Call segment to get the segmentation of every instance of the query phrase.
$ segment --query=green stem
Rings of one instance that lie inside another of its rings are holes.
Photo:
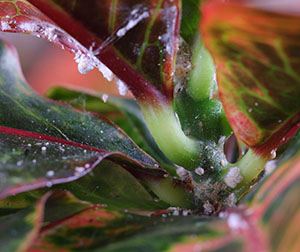
[[[181,184],[177,186],[171,176],[169,176],[163,179],[148,179],[144,181],[155,194],[162,200],[174,207],[188,208],[192,208],[193,204],[192,202],[191,195],[185,191],[184,187]]]
[[[237,161],[237,166],[240,168],[241,174],[243,177],[243,183],[251,183],[264,169],[265,165],[268,160],[268,158],[263,158],[263,157],[256,154],[250,149],[248,151],[242,159],[238,162]]]
[[[224,180],[227,185],[232,188],[236,189],[240,189],[245,187],[249,188],[248,187],[255,182],[259,175],[264,169],[265,165],[269,158],[270,157],[263,157],[257,154],[250,149],[249,149],[247,153],[237,163],[228,165],[224,170],[223,175],[224,173]]]
[[[178,120],[175,115],[175,113],[171,104],[165,104],[164,106],[156,107],[149,105],[141,106],[146,122],[155,140],[159,147],[166,156],[174,163],[184,167],[189,170],[191,170],[195,168],[199,162],[200,148],[200,142],[186,136],[183,131]]]
[[[215,82],[214,78],[215,74],[215,67],[211,56],[204,46],[202,40],[199,35],[196,41],[194,46],[193,53],[192,64],[193,68],[190,75],[190,79],[188,83],[188,88],[189,92],[193,99],[199,101],[211,97],[212,92],[215,88]]]

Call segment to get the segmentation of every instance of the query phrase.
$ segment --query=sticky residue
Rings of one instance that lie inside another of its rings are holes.
[[[142,20],[149,17],[149,13],[146,11],[139,15],[137,15],[135,14],[138,12],[135,10],[133,10],[131,14],[132,17],[131,18],[126,25],[117,31],[116,35],[119,37],[123,37],[127,32],[133,28]],[[136,17],[134,16],[136,15]]]

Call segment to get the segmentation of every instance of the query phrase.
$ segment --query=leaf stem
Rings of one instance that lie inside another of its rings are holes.
[[[193,205],[192,200],[191,194],[185,191],[183,184],[178,184],[177,186],[174,180],[171,176],[169,176],[163,179],[148,179],[144,180],[144,181],[155,194],[162,200],[174,207],[188,208],[192,208]]]
[[[259,155],[258,155],[250,149],[249,149],[245,156],[236,164],[240,167],[241,173],[244,179],[243,183],[251,183],[264,169],[264,167],[269,158],[265,158]]]
[[[149,105],[144,105],[141,106],[145,119],[150,130],[155,140],[159,147],[166,156],[174,163],[184,167],[189,170],[191,170],[195,168],[199,162],[200,146],[200,142],[189,137],[185,135],[182,129],[171,104],[166,104],[163,106],[157,107]]]
[[[198,101],[206,99],[211,97],[212,93],[216,86],[215,79],[215,68],[213,60],[210,54],[206,49],[204,45],[200,36],[197,37],[193,50],[192,64],[193,68],[190,75],[190,79],[188,83],[188,87],[189,93],[193,99]]]
[[[239,189],[243,188],[249,188],[250,185],[256,182],[257,178],[264,169],[266,163],[269,159],[269,157],[264,157],[257,154],[250,149],[248,151],[237,163],[228,165],[223,171],[224,179],[225,183],[230,187],[236,190],[245,191]]]

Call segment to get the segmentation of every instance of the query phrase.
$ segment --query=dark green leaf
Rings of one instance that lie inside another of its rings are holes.
[[[97,204],[107,204],[110,208],[125,209],[138,209],[142,211],[163,209],[169,207],[169,205],[153,197],[138,180],[120,165],[108,160],[103,160],[92,172],[78,180],[68,183],[59,185],[53,188],[61,189],[65,189],[73,193],[77,197],[82,200]],[[163,178],[158,178],[156,179],[160,180]]]
[[[0,89],[0,107],[1,142],[1,171],[3,175],[1,194],[2,198],[18,193],[55,184],[64,183],[75,180],[88,173],[106,157],[110,156],[118,169],[122,167],[152,188],[156,194],[169,202],[167,198],[161,194],[159,184],[163,182],[165,190],[169,191],[173,189],[171,177],[165,178],[166,174],[153,159],[136,146],[126,134],[107,120],[88,112],[78,112],[69,106],[49,101],[37,95],[26,85],[20,72],[13,49],[2,42],[0,53],[0,61],[5,62],[9,60],[10,64],[3,64],[1,68],[2,74]],[[155,209],[157,204],[151,201],[152,197],[137,180],[125,171],[120,171],[124,176],[122,187],[137,187],[142,195],[135,198],[140,199],[149,198]],[[110,187],[103,189],[106,192],[123,189]],[[102,178],[98,181],[93,181],[93,183],[105,182],[105,174],[101,174]],[[181,194],[187,195],[181,183]],[[140,206],[138,199],[132,209]],[[178,201],[173,198],[171,203],[177,205]],[[109,195],[100,195],[105,198],[109,201]],[[182,202],[187,200],[179,197]],[[122,197],[127,194],[124,190]],[[167,187],[165,180],[169,181]],[[90,187],[95,186],[91,183]]]
[[[185,41],[189,43],[188,44],[192,46],[196,37],[198,33],[198,27],[200,19],[200,3],[202,3],[202,0],[182,0],[182,16],[180,34]]]
[[[101,114],[116,124],[129,135],[130,138],[133,139],[136,144],[153,157],[166,170],[174,174],[176,169],[160,150],[154,140],[146,124],[138,104],[133,99],[114,96],[109,96],[105,103],[102,99],[102,94],[90,91],[82,90],[73,90],[62,87],[53,87],[46,94],[46,96],[52,99],[66,102],[73,106],[74,106],[86,111],[96,112]]]
[[[0,187],[0,197],[4,198],[8,196],[46,186],[51,187],[52,184],[63,183],[77,179],[89,172],[104,158],[111,153],[95,151],[88,149],[81,148],[79,144],[73,144],[70,142],[37,134],[9,128],[0,127],[0,147],[1,151],[0,160],[0,170],[1,174]]]
[[[158,181],[164,181],[166,173],[158,169],[143,169],[139,164],[135,163],[120,155],[111,156],[115,153],[102,151],[78,144],[38,134],[7,128],[0,127],[0,147],[1,151],[0,162],[1,181],[0,186],[0,198],[4,198],[22,192],[44,187],[51,187],[55,184],[63,184],[56,188],[67,189],[72,192],[81,199],[96,204],[107,204],[111,207],[135,209],[138,208],[145,210],[167,208],[167,204],[154,202],[153,197],[140,183],[131,173],[146,183],[153,180]],[[11,212],[16,211],[25,206],[33,195],[25,195],[19,198],[20,202],[16,202],[17,198],[12,201],[8,199],[6,204],[11,204],[11,207],[6,207],[3,201],[3,214],[6,214],[5,210]],[[114,161],[103,160],[106,156]],[[78,180],[71,183],[66,183],[74,180]]]

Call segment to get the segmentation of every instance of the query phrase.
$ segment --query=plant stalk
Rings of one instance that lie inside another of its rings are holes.
[[[193,139],[185,135],[182,129],[174,111],[171,104],[167,104],[163,106],[156,107],[149,105],[141,106],[147,124],[155,140],[159,147],[166,156],[173,162],[178,165],[182,166],[187,169],[191,170],[198,166],[196,165],[199,163],[200,147],[201,142]]]

